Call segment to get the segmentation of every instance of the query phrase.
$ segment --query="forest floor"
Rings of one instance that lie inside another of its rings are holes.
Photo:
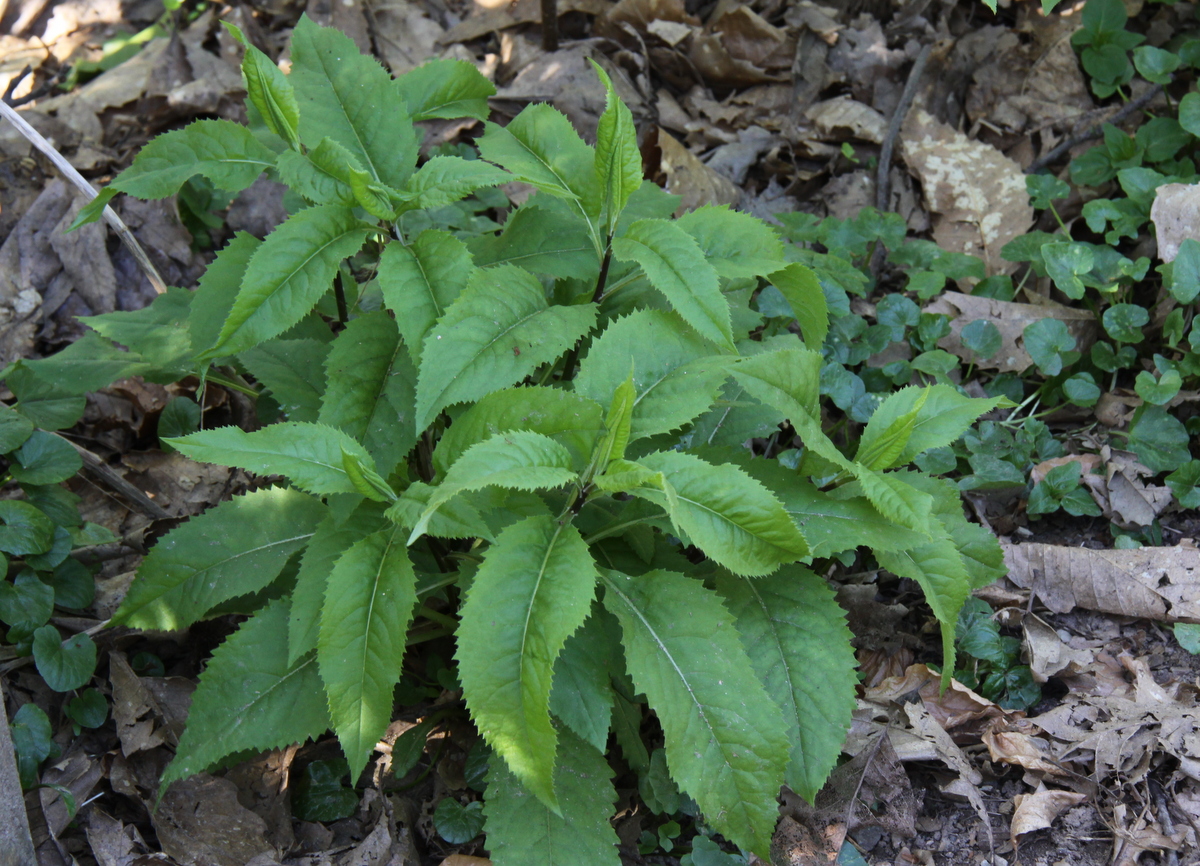
[[[726,203],[768,219],[793,211],[849,219],[876,202],[874,166],[916,58],[932,45],[898,148],[888,204],[914,235],[957,244],[919,148],[983,147],[978,173],[946,180],[961,211],[994,199],[999,171],[1017,172],[1121,107],[1095,99],[1068,38],[1080,25],[1077,6],[1046,16],[1030,2],[1013,2],[995,15],[977,0],[823,0],[559,0],[560,49],[542,50],[539,0],[273,0],[193,3],[165,13],[161,0],[0,0],[0,91],[95,184],[108,182],[149,138],[202,116],[244,120],[238,46],[218,22],[233,21],[272,58],[282,56],[301,12],[341,29],[398,75],[434,56],[475,63],[499,88],[492,105],[501,123],[531,101],[550,101],[593,137],[605,97],[587,59],[619,69],[618,88],[638,121],[648,175],[690,205]],[[1200,657],[1182,648],[1170,623],[1200,617],[1200,518],[1175,506],[1131,455],[1108,445],[1100,427],[1091,456],[1109,470],[1101,517],[1030,516],[1020,495],[969,495],[969,508],[1005,545],[1010,578],[979,593],[1003,636],[1017,639],[1029,686],[1041,690],[1026,710],[1006,708],[957,683],[942,696],[927,663],[941,659],[936,624],[913,583],[831,570],[854,632],[864,679],[843,763],[815,808],[785,796],[776,844],[778,863],[1064,865],[1200,864]],[[438,799],[475,781],[453,731],[429,746],[430,772],[406,787],[375,778],[351,817],[325,823],[293,816],[287,783],[290,769],[339,754],[333,740],[286,750],[175,786],[155,812],[152,799],[206,657],[232,627],[227,618],[199,624],[182,635],[152,636],[121,629],[101,633],[97,685],[112,703],[109,721],[93,729],[74,727],[31,664],[0,645],[0,681],[8,713],[33,700],[55,720],[60,757],[43,768],[43,787],[26,795],[40,866],[272,866],[403,866],[486,863],[486,839],[453,846],[438,836],[430,816]],[[61,233],[80,206],[74,193],[10,126],[0,122],[0,273],[0,361],[47,355],[83,334],[77,316],[143,307],[154,294],[122,246]],[[94,628],[113,613],[147,548],[173,526],[248,487],[244,472],[195,463],[158,447],[158,415],[178,388],[130,379],[93,395],[72,437],[103,458],[108,473],[84,473],[69,482],[87,519],[111,529],[120,542],[93,550],[98,594],[88,609],[53,619],[70,632]],[[117,207],[170,285],[193,286],[217,247],[239,229],[262,237],[285,217],[281,187],[263,179],[234,199],[197,185],[177,202],[122,200]],[[628,863],[680,863],[669,847],[637,853],[644,828],[634,787],[622,791],[618,829]],[[1195,13],[1191,3],[1146,7],[1133,0],[1126,7],[1152,45],[1165,44]],[[1137,404],[1128,392],[1113,391],[1095,409],[1051,419],[1078,430]],[[425,149],[468,142],[480,129],[472,120],[427,122]],[[1114,524],[1142,527],[1146,547],[1116,546]],[[1003,220],[1051,231],[1022,201]],[[216,389],[231,419],[254,412],[244,398]],[[985,243],[975,249],[994,273],[1014,273]],[[388,746],[421,715],[408,711],[389,729]],[[1083,206],[1077,196],[1058,209],[1069,223]],[[874,321],[870,299],[855,298],[853,311]],[[142,494],[131,497],[110,482],[114,473]],[[517,204],[530,192],[514,184],[505,190]],[[1056,465],[1052,459],[1034,466],[1034,481]],[[847,830],[852,848],[829,848]],[[426,658],[431,681],[441,661]],[[1136,240],[1152,256],[1153,237]],[[61,789],[79,806],[69,814]]]

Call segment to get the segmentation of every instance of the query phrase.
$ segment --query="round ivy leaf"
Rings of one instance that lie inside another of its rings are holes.
[[[58,436],[41,431],[35,431],[12,456],[14,462],[10,469],[11,476],[20,483],[35,485],[53,484],[72,478],[82,467],[82,459],[77,451],[65,440]]]
[[[1031,203],[1034,208],[1040,210],[1047,209],[1053,200],[1066,198],[1070,192],[1070,186],[1050,173],[1026,175],[1025,180],[1027,191],[1031,199]]]
[[[108,712],[107,702],[103,694],[96,689],[90,687],[70,701],[67,708],[67,715],[83,728],[96,728],[102,725],[107,718]]]
[[[472,840],[482,831],[484,823],[483,802],[475,801],[464,806],[452,797],[445,797],[438,804],[433,815],[434,826],[441,837],[450,844],[463,844]]]
[[[1172,73],[1182,64],[1179,56],[1169,51],[1151,46],[1140,46],[1133,51],[1134,66],[1144,79],[1156,84],[1165,84],[1170,82]]]
[[[1190,460],[1166,477],[1165,482],[1170,487],[1181,507],[1186,508],[1200,508],[1200,460]]]
[[[1194,135],[1200,135],[1200,93],[1193,91],[1187,94],[1180,100],[1178,118],[1180,124],[1184,130]]]
[[[1138,343],[1144,338],[1140,329],[1149,322],[1149,313],[1145,308],[1132,304],[1116,304],[1103,312],[1102,321],[1106,331],[1113,339],[1123,343]]]
[[[878,324],[887,327],[892,341],[898,341],[903,340],[906,328],[916,326],[920,318],[920,309],[917,304],[903,294],[894,293],[887,295],[879,301],[876,307],[876,319]]]
[[[57,525],[70,528],[81,526],[83,522],[78,510],[82,498],[60,485],[25,485],[21,486],[28,502],[38,508]]]
[[[1187,238],[1182,241],[1175,259],[1170,265],[1169,290],[1177,302],[1184,305],[1190,304],[1200,293],[1200,242],[1192,238]]]
[[[1174,370],[1166,370],[1156,382],[1152,373],[1145,371],[1139,373],[1135,381],[1135,390],[1139,397],[1149,403],[1156,405],[1164,405],[1177,395],[1182,385],[1182,379],[1180,373]]]
[[[68,557],[54,569],[53,573],[47,577],[47,581],[54,591],[54,603],[62,607],[79,610],[89,606],[95,598],[95,581],[90,570],[78,560]]]
[[[56,525],[41,511],[28,503],[17,500],[0,501],[0,520],[3,524],[0,528],[0,550],[15,556],[43,553],[51,549]]]
[[[1176,638],[1181,647],[1190,653],[1196,655],[1200,655],[1200,625],[1194,624],[1176,623],[1173,627]]]
[[[328,761],[314,761],[305,768],[294,786],[292,800],[294,814],[302,820],[327,822],[343,819],[353,814],[358,805],[358,798],[354,790],[343,785],[342,781],[349,773],[349,765],[344,758]]]
[[[0,453],[8,453],[20,447],[34,431],[34,425],[24,416],[6,406],[0,405]]]
[[[56,626],[45,625],[35,631],[33,639],[33,656],[38,670],[48,686],[55,691],[64,692],[81,687],[91,679],[96,664],[97,648],[90,636],[80,633],[62,642]]]
[[[1076,342],[1064,323],[1060,319],[1046,318],[1032,323],[1023,330],[1023,346],[1044,376],[1055,376],[1061,373],[1067,360],[1064,355],[1074,349]]]
[[[481,792],[486,788],[485,779],[493,752],[483,738],[479,738],[472,746],[468,752],[464,763],[463,774],[467,786],[473,790]]]
[[[52,739],[53,731],[47,715],[38,707],[30,702],[20,707],[14,715],[10,725],[10,732],[17,759],[21,788],[27,790],[38,782],[37,773],[38,765],[52,753],[54,746]]]
[[[50,549],[44,553],[38,554],[32,554],[25,557],[26,564],[38,571],[48,571],[56,567],[66,559],[73,546],[73,539],[69,530],[62,526],[55,526],[52,545]]]
[[[1002,336],[998,328],[991,322],[984,320],[976,320],[969,323],[962,329],[961,338],[963,345],[982,359],[988,359],[995,355],[1002,345]]]
[[[1082,372],[1072,376],[1063,383],[1063,391],[1069,401],[1073,404],[1083,407],[1089,408],[1095,405],[1101,395],[1101,390],[1090,373]]]
[[[1128,82],[1132,77],[1134,70],[1124,49],[1114,44],[1109,43],[1083,50],[1081,61],[1085,70],[1093,80],[1093,90],[1101,97],[1111,95],[1115,88]]]
[[[1191,461],[1191,455],[1188,448],[1189,435],[1184,425],[1160,406],[1144,405],[1135,412],[1129,431],[1129,446],[1143,463],[1156,473],[1171,471]]]
[[[181,436],[196,432],[199,428],[201,417],[201,407],[193,400],[187,397],[177,396],[169,401],[160,414],[157,431],[160,438],[168,438]]]
[[[54,590],[40,580],[32,570],[26,568],[10,583],[0,580],[0,620],[9,625],[25,625],[36,629],[48,621],[53,611],[54,597]]]
[[[952,448],[948,446],[941,446],[923,452],[915,457],[914,461],[921,470],[932,475],[947,474],[957,468],[957,458]]]

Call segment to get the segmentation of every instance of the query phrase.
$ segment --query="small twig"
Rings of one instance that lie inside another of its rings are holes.
[[[557,0],[541,0],[542,24],[542,48],[548,52],[558,51],[559,43]]]
[[[1026,174],[1034,174],[1054,162],[1075,146],[1089,140],[1101,137],[1103,133],[1103,125],[1110,123],[1117,123],[1148,105],[1153,99],[1163,91],[1163,85],[1158,84],[1145,92],[1136,99],[1131,101],[1107,118],[1080,134],[1072,137],[1061,143],[1046,154],[1033,161],[1025,171]]]
[[[100,478],[114,490],[136,505],[148,515],[156,519],[171,519],[171,515],[142,491],[122,477],[110,467],[97,455],[65,437],[58,437],[72,445],[80,455],[86,468]]]
[[[844,818],[845,836],[849,835],[850,824],[866,774],[879,752],[884,737],[888,736],[888,731],[885,727],[878,735],[874,744],[864,763],[863,768],[852,796],[848,803]]]
[[[89,202],[99,194],[91,185],[67,160],[62,154],[8,104],[0,99],[0,114],[15,126],[21,134],[49,159],[54,165],[85,197]],[[105,206],[103,214],[105,220],[132,254],[156,292],[161,294],[166,292],[167,285],[131,231],[110,206]]]
[[[922,48],[911,69],[899,102],[891,118],[887,132],[883,141],[877,169],[876,190],[876,207],[883,212],[890,210],[888,201],[890,197],[890,168],[894,149],[902,124],[915,97],[919,82],[932,52],[933,44],[928,44]]]

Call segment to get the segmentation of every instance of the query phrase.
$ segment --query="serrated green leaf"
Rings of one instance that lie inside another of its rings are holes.
[[[409,541],[409,545],[425,532],[430,519],[441,505],[460,493],[492,486],[520,490],[532,490],[558,487],[573,482],[577,476],[571,465],[571,457],[566,448],[547,436],[529,431],[510,431],[497,434],[469,448],[449,469],[444,480],[430,497],[425,510],[413,528]]]
[[[424,532],[432,537],[454,539],[479,538],[494,540],[494,535],[475,507],[465,497],[456,497],[439,506],[429,519]],[[413,482],[389,508],[387,514],[388,518],[403,527],[410,529],[418,525],[437,489],[421,482]]]
[[[351,186],[352,171],[359,170],[358,164],[349,150],[326,136],[316,145],[303,154],[295,150],[286,151],[277,158],[277,167],[281,180],[306,199],[316,204],[337,204],[347,207],[356,207],[357,199]]]
[[[417,390],[417,429],[425,429],[445,406],[481,398],[489,393],[511,385],[568,349],[593,325],[597,312],[595,304],[549,307],[541,285],[531,274],[507,264],[474,272],[467,287],[428,334],[421,359]]]
[[[622,862],[616,847],[619,840],[609,820],[616,800],[616,792],[612,784],[613,772],[602,753],[568,731],[561,731],[558,760],[554,770],[554,788],[558,791],[561,816],[550,810],[500,761],[493,760],[489,767],[484,813],[486,818],[485,829],[492,861],[498,866],[617,866]]]
[[[665,296],[675,310],[703,337],[718,345],[732,350],[734,346],[729,305],[719,286],[717,274],[694,239],[675,223],[665,220],[648,219],[634,222],[622,237],[613,239],[612,250],[615,259],[640,265],[651,284]]]
[[[643,179],[642,159],[638,146],[636,129],[632,114],[617,95],[610,77],[598,63],[591,59],[591,63],[606,91],[606,106],[598,124],[594,164],[597,185],[600,189],[603,205],[601,217],[606,227],[606,233],[611,236],[632,193],[640,187]]]
[[[81,633],[62,640],[57,627],[45,624],[33,633],[33,656],[38,672],[48,687],[57,692],[65,692],[80,688],[89,682],[95,670],[97,651],[96,645],[88,635]]]
[[[568,200],[590,226],[599,213],[600,195],[594,170],[595,156],[593,149],[584,143],[567,118],[556,109],[546,104],[535,104],[525,108],[505,128],[490,122],[486,124],[485,134],[475,141],[483,158],[500,165],[513,174],[515,179],[528,183],[548,194]],[[594,244],[599,245],[599,238],[593,237]]]
[[[695,239],[706,258],[720,276],[731,279],[751,278],[771,274],[783,268],[785,260],[782,244],[774,230],[761,220],[748,214],[732,210],[726,205],[707,205],[681,215],[675,223]]]
[[[923,536],[887,520],[864,498],[837,499],[819,490],[808,480],[774,460],[750,459],[737,461],[737,465],[773,492],[809,542],[812,557],[824,557],[861,546],[892,550],[903,549],[925,540]]]
[[[387,481],[372,468],[363,464],[355,455],[343,451],[343,467],[358,493],[368,499],[378,502],[394,502],[398,497]]]
[[[788,757],[787,727],[780,710],[759,682],[729,613],[715,594],[696,581],[671,572],[656,571],[636,577],[602,571],[605,606],[619,619],[624,637],[626,664],[638,690],[645,693],[662,724],[670,773],[682,789],[694,798],[712,826],[735,843],[766,858],[778,814],[776,802]]]
[[[287,415],[290,421],[316,422],[322,403],[322,395],[326,389],[324,363],[329,346],[310,339],[285,340],[275,339],[260,344],[239,354],[239,359],[253,377],[270,390],[272,396]]]
[[[737,382],[728,381],[721,386],[715,406],[694,420],[688,435],[691,445],[716,445],[741,447],[751,438],[771,435],[785,419],[782,413],[752,396]]]
[[[87,331],[77,340],[58,353],[47,358],[20,361],[22,368],[63,394],[82,395],[105,387],[120,379],[146,372],[151,366],[138,355],[118,348],[111,342],[93,331]]]
[[[922,388],[910,387],[889,395],[872,415],[861,437],[855,460],[873,471],[890,468],[900,462],[898,458],[907,445],[913,433],[917,417],[929,396],[930,390]]]
[[[198,120],[181,129],[161,134],[150,141],[139,151],[132,164],[114,179],[109,188],[144,199],[160,199],[177,193],[184,183],[199,173],[203,175],[217,187],[230,192],[237,192],[250,186],[261,173],[274,167],[275,155],[258,141],[247,127],[225,120]]]
[[[508,217],[500,234],[490,236],[485,235],[470,239],[469,245],[476,263],[480,266],[511,263],[531,271],[563,279],[577,279],[594,284],[599,272],[600,260],[586,219],[564,201],[543,195],[535,195]]]
[[[241,65],[241,70],[248,97],[256,108],[270,130],[286,141],[293,150],[300,150],[298,134],[299,111],[292,85],[279,67],[246,39],[240,28],[227,21],[221,21],[225,27],[243,47],[245,52]]]
[[[325,511],[319,501],[305,494],[283,488],[266,488],[233,498],[175,528],[159,541],[142,561],[135,580],[111,622],[148,630],[174,631],[188,627],[221,602],[262,589],[277,576],[290,556],[308,543]]]
[[[393,220],[396,215],[396,209],[392,202],[401,195],[399,191],[373,180],[372,175],[367,171],[356,169],[350,172],[350,187],[357,203],[361,207],[369,214],[383,220]]]
[[[941,625],[943,648],[943,683],[948,682],[954,668],[954,627],[960,610],[970,591],[970,577],[953,540],[942,529],[930,542],[901,551],[876,551],[876,556],[881,566],[899,576],[914,580],[920,585],[930,606]]]
[[[481,188],[492,187],[505,183],[512,179],[509,174],[481,160],[469,160],[453,156],[436,156],[429,159],[410,179],[403,189],[406,199],[398,209],[400,213],[415,209],[436,209],[460,200]]]
[[[399,681],[407,631],[416,601],[416,580],[400,527],[388,527],[354,543],[338,560],[329,576],[325,603],[321,613],[317,655],[321,678],[328,696],[330,717],[350,766],[352,780],[358,778],[373,749],[391,721],[394,687]]]
[[[595,592],[596,571],[587,547],[576,528],[549,516],[536,516],[522,520],[501,532],[476,574],[464,606],[457,634],[459,672],[467,705],[481,733],[540,802],[555,813],[561,813],[553,782],[557,736],[550,719],[549,702],[554,664],[567,638],[584,622]]]
[[[246,268],[238,294],[222,327],[216,345],[201,354],[201,359],[210,359],[238,353],[279,334],[301,321],[331,285],[341,260],[356,253],[364,242],[371,227],[358,220],[350,210],[336,205],[322,205],[307,208],[290,217],[255,250]]]
[[[825,582],[805,568],[791,565],[768,577],[750,580],[719,572],[715,584],[735,619],[757,677],[782,708],[792,747],[785,783],[811,803],[837,761],[855,705],[856,661],[845,616]]]
[[[435,119],[455,119],[463,117],[472,117],[482,121],[487,119],[489,113],[488,98],[496,94],[495,86],[483,76],[473,64],[462,60],[437,58],[397,77],[395,84],[406,104],[413,122]]]
[[[262,242],[247,232],[237,232],[225,247],[220,250],[199,281],[191,302],[187,325],[191,346],[198,350],[215,344],[236,297],[249,261]]]
[[[375,311],[352,320],[333,342],[325,365],[329,382],[318,416],[320,422],[340,429],[362,444],[373,457],[379,474],[386,476],[397,466],[416,442],[417,432],[413,423],[416,374],[400,341],[396,322],[384,311]]]
[[[185,289],[170,287],[165,293],[158,295],[150,305],[135,311],[121,311],[80,318],[79,320],[106,338],[124,346],[152,365],[153,369],[142,374],[155,381],[174,381],[191,371],[192,347],[188,332],[188,319],[194,293]]]
[[[354,543],[387,526],[382,507],[377,503],[368,501],[363,503],[347,518],[341,521],[326,507],[325,516],[317,526],[302,556],[290,607],[288,626],[288,664],[293,663],[316,648],[320,619],[320,611],[324,604],[329,575],[337,561]]]
[[[599,603],[593,602],[588,619],[566,642],[554,666],[553,683],[549,704],[551,712],[576,734],[601,754],[606,751],[614,696],[610,683],[610,669],[619,651],[618,627],[616,621]]]
[[[630,423],[636,396],[631,369],[630,375],[615,389],[605,421],[605,432],[597,446],[596,456],[593,463],[594,469],[604,469],[613,461],[623,459],[630,437]]]
[[[856,463],[851,470],[858,481],[865,496],[884,518],[922,534],[928,535],[931,521],[932,501],[929,495],[918,490],[896,475],[871,470]]]
[[[381,257],[378,278],[385,302],[394,314],[413,364],[419,364],[425,337],[467,285],[475,269],[464,243],[447,232],[428,230],[419,235],[409,247],[395,242],[388,244]]]
[[[788,303],[800,328],[806,347],[813,351],[820,351],[829,330],[829,317],[826,299],[818,277],[812,269],[798,262],[769,274],[767,278],[780,292]]]
[[[498,433],[513,430],[526,430],[548,436],[567,448],[571,456],[570,466],[580,471],[586,467],[602,429],[604,413],[602,406],[594,400],[557,388],[538,386],[526,386],[494,392],[480,400],[456,420],[441,438],[433,454],[433,465],[438,474],[444,476],[447,471],[469,447]]]
[[[287,601],[273,601],[247,621],[212,653],[193,696],[187,722],[174,759],[163,774],[159,790],[164,792],[171,782],[199,773],[221,759],[241,751],[260,751],[287,746],[323,734],[331,725],[315,657],[311,654],[291,665],[287,659]]]
[[[315,148],[326,135],[344,146],[375,181],[397,189],[402,188],[416,165],[419,141],[409,116],[405,99],[389,75],[375,59],[361,54],[351,39],[338,30],[318,26],[305,14],[294,29],[292,37],[292,69],[290,75],[300,109],[299,138],[308,147]]]
[[[731,464],[715,466],[693,455],[676,452],[657,452],[641,458],[640,463],[651,470],[662,473],[674,495],[642,489],[635,494],[670,509],[671,521],[713,560],[736,573],[751,576],[768,574],[783,563],[792,562],[809,554],[807,543],[776,497],[749,475]]]
[[[373,462],[363,447],[342,431],[324,424],[293,422],[283,422],[249,433],[232,426],[206,430],[166,441],[186,456],[195,460],[242,468],[263,475],[285,475],[295,486],[318,495],[358,492],[343,468],[343,452],[349,452],[373,467]]]
[[[633,365],[635,395],[631,431],[634,439],[676,430],[712,406],[727,375],[727,363],[722,356],[715,355],[716,347],[689,328],[676,313],[657,310],[639,310],[613,322],[592,343],[588,354],[581,363],[574,387],[577,392],[601,402],[608,400]]]

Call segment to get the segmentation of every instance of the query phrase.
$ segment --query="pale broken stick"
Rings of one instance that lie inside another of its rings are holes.
[[[50,160],[55,166],[84,196],[89,202],[99,194],[84,177],[73,167],[61,153],[10,106],[0,99],[0,114],[17,128],[19,132]],[[131,231],[110,206],[105,206],[103,214],[105,220],[129,250],[157,293],[165,293],[167,288],[165,282]]]
[[[38,866],[36,858],[24,803],[9,725],[5,710],[3,690],[0,686],[0,866]]]
[[[110,467],[97,455],[65,437],[58,437],[69,443],[80,455],[87,469],[97,475],[111,488],[138,506],[141,510],[154,519],[169,519],[173,516],[155,502],[145,493],[129,482]]]

